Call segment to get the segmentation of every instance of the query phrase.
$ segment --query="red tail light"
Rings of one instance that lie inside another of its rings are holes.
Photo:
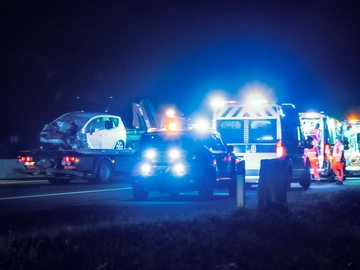
[[[30,156],[19,156],[18,159],[19,162],[31,162],[32,161],[32,157]]]
[[[285,151],[283,143],[281,141],[277,141],[276,146],[276,154],[277,158],[284,158],[285,154]]]

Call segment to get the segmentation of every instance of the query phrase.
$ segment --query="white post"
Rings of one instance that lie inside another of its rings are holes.
[[[236,177],[237,195],[237,207],[240,208],[244,208],[245,204],[245,187],[244,174],[242,173],[243,174],[238,174]]]

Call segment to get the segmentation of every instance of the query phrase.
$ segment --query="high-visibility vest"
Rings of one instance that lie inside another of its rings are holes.
[[[340,159],[342,161],[344,161],[344,147],[342,143],[342,142],[338,141],[340,142],[338,142],[334,145],[333,152],[333,158],[337,159],[336,160],[336,161]]]

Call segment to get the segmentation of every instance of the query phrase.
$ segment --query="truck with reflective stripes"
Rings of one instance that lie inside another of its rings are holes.
[[[265,102],[242,103],[237,101],[218,101],[213,103],[213,116],[212,127],[220,133],[223,139],[227,144],[234,145],[234,153],[240,158],[245,161],[245,185],[248,187],[259,182],[260,162],[263,159],[285,159],[288,165],[287,170],[288,187],[290,188],[292,182],[298,183],[305,189],[309,188],[311,181],[310,164],[308,159],[304,153],[305,148],[312,148],[312,144],[305,139],[299,117],[299,113],[293,104],[269,104]]]

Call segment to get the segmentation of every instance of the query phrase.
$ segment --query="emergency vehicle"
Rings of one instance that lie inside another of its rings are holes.
[[[314,137],[319,137],[316,147],[318,151],[318,170],[321,178],[326,178],[327,181],[334,181],[334,176],[331,164],[331,155],[335,142],[336,136],[340,134],[341,122],[336,119],[329,116],[322,112],[301,112],[299,114],[305,137],[309,136]],[[315,128],[318,123],[319,128],[317,129]],[[313,177],[313,169],[311,169],[312,175]]]
[[[213,118],[212,127],[218,131],[222,136],[225,142],[234,146],[234,151],[235,155],[244,160],[246,165],[245,172],[245,184],[247,187],[258,183],[260,168],[260,161],[263,159],[273,159],[280,158],[288,161],[288,167],[287,172],[290,188],[291,182],[299,182],[302,187],[306,190],[310,185],[311,181],[310,166],[309,159],[303,155],[305,148],[311,148],[312,146],[304,137],[298,113],[293,104],[269,104],[263,101],[246,102],[242,103],[235,101],[223,101],[219,100],[213,102]]]
[[[360,175],[360,120],[344,120],[342,123],[341,133],[342,139],[344,146],[345,168],[345,175],[347,176],[356,175]]]
[[[237,165],[240,161],[232,152],[234,147],[225,145],[219,133],[214,130],[208,129],[201,129],[193,127],[177,129],[172,125],[168,125],[169,128],[155,129],[151,129],[141,135],[139,147],[134,154],[136,162],[131,175],[133,190],[133,195],[136,200],[146,200],[149,192],[156,191],[163,193],[167,193],[173,198],[178,196],[180,192],[189,191],[197,191],[201,199],[208,199],[212,197],[215,188],[224,188],[228,190],[229,196],[236,196],[236,177]]]

